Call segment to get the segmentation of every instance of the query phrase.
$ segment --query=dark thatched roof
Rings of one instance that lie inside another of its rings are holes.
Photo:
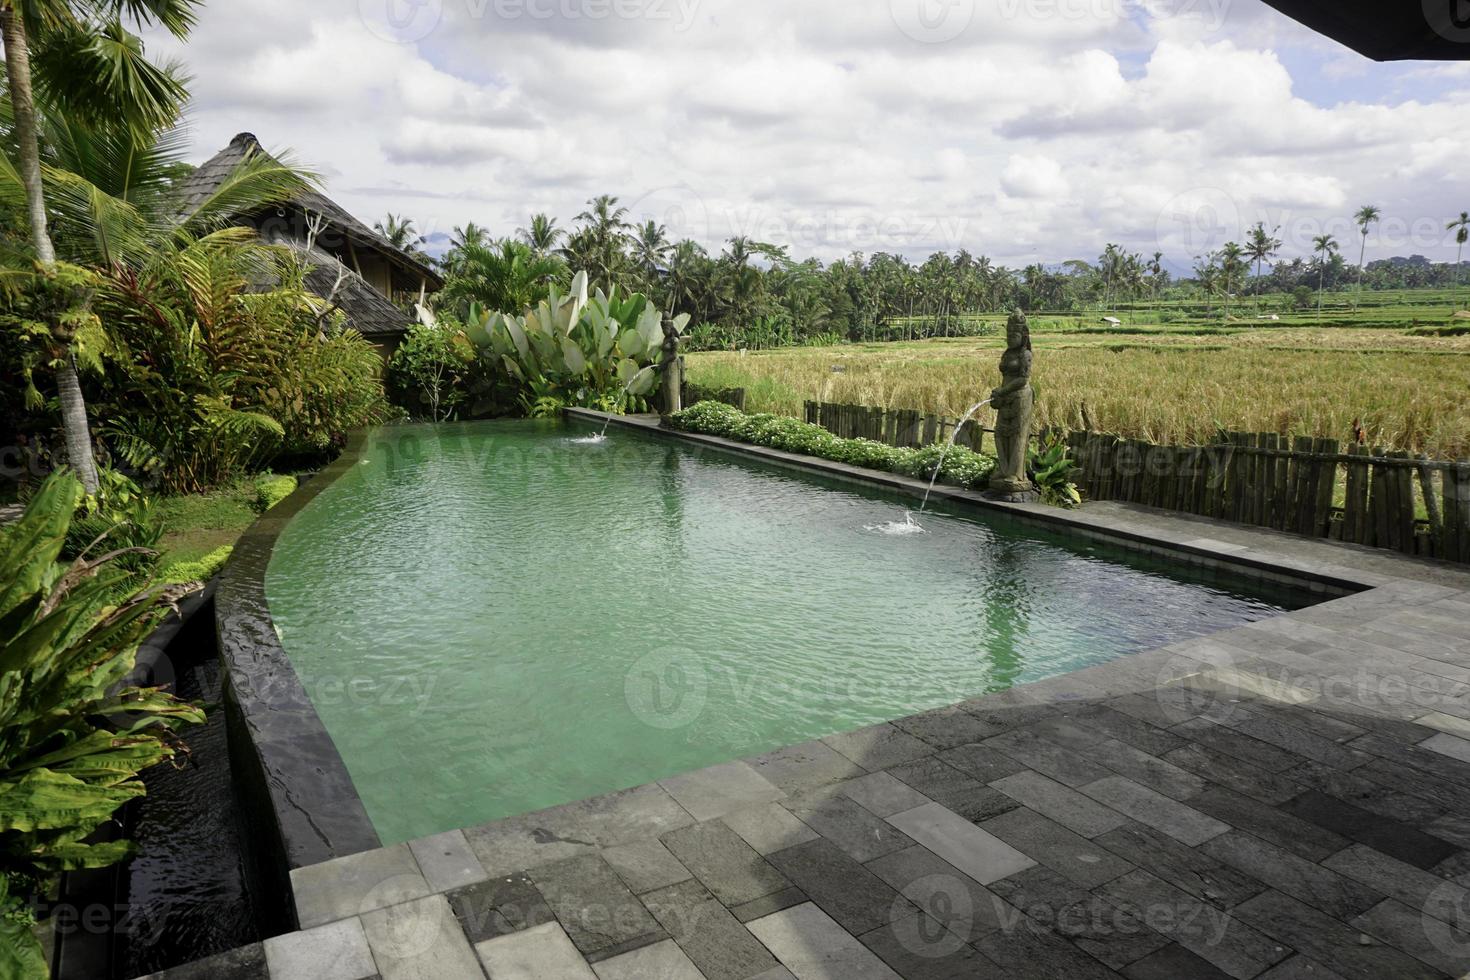
[[[302,242],[281,241],[276,242],[289,248],[308,266],[304,284],[313,293],[325,299],[330,297],[346,318],[346,324],[371,340],[401,336],[413,324],[413,318],[391,302],[354,272],[320,248],[307,249]],[[331,296],[335,286],[337,294]]]
[[[1331,0],[1264,0],[1269,5],[1286,15],[1374,60],[1470,60],[1470,17],[1461,11],[1461,0]]]
[[[407,278],[415,283],[426,281],[431,292],[443,287],[443,280],[435,271],[422,261],[396,247],[324,195],[313,190],[307,190],[293,198],[289,205],[303,214],[322,215],[327,219],[329,232],[344,239],[357,248],[365,248],[381,254]],[[192,210],[212,194],[247,156],[253,154],[267,154],[253,134],[241,133],[234,137],[229,145],[196,169],[182,184],[184,211]],[[255,215],[240,215],[247,222],[260,217]]]

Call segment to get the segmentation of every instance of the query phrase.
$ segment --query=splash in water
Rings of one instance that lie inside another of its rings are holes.
[[[903,536],[928,533],[926,529],[916,521],[913,513],[906,511],[904,521],[895,521],[865,526],[866,531],[894,536]]]
[[[569,441],[574,444],[589,445],[602,443],[606,441],[606,434],[600,432],[581,437],[571,438]]]

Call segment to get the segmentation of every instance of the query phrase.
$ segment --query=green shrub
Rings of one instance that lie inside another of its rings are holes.
[[[298,486],[297,478],[288,475],[262,477],[257,483],[257,491],[256,506],[259,512],[263,513],[268,511],[294,492]]]
[[[165,564],[159,569],[157,582],[164,585],[177,585],[208,581],[220,571],[233,552],[233,545],[224,545],[197,559],[169,564]]]
[[[29,902],[45,892],[58,872],[110,866],[133,852],[128,840],[88,844],[85,839],[128,801],[146,793],[139,773],[176,755],[178,728],[204,721],[202,711],[160,690],[122,686],[134,667],[137,648],[156,620],[159,606],[154,595],[132,589],[120,603],[115,597],[134,576],[111,561],[59,562],[72,518],[83,499],[81,483],[66,472],[50,477],[36,493],[19,522],[0,533],[0,563],[8,577],[0,593],[0,751],[0,976],[46,976],[44,955],[30,927]]]
[[[117,471],[104,467],[98,470],[99,486],[97,493],[83,498],[69,526],[61,554],[63,560],[71,561],[85,555],[91,556],[122,551],[114,560],[117,567],[144,576],[156,565],[158,545],[164,530],[155,505],[132,480]]]
[[[475,349],[451,315],[443,313],[434,325],[414,324],[388,363],[387,384],[391,399],[414,417],[436,422],[458,418],[470,395],[470,382],[475,371],[477,356]]]
[[[672,424],[681,430],[716,436],[804,455],[814,456],[859,467],[889,471],[926,480],[932,478],[943,454],[944,462],[940,480],[973,489],[989,481],[995,465],[994,458],[956,445],[945,454],[945,447],[939,445],[918,449],[903,449],[864,439],[841,439],[819,426],[788,417],[766,414],[747,415],[731,406],[712,401],[703,401],[672,417]]]

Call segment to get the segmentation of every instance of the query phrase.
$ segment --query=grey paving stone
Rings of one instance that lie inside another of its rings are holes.
[[[995,748],[980,744],[966,744],[938,753],[937,757],[944,763],[982,783],[987,783],[1027,770],[1025,764]]]
[[[449,893],[447,897],[455,915],[469,939],[473,943],[555,921],[555,916],[527,874],[517,873],[498,877]]]
[[[704,980],[703,976],[684,952],[670,939],[592,964],[598,980]]]
[[[1303,757],[1206,719],[1198,718],[1173,726],[1170,731],[1217,751],[1273,772],[1282,772],[1306,761]]]
[[[1014,691],[1007,691],[960,703],[959,707],[986,724],[1003,732],[1030,725],[1038,721],[1051,717],[1055,711],[1055,706],[1027,701]]]
[[[985,785],[977,779],[936,758],[930,758],[889,770],[892,775],[930,800],[940,804],[972,821],[985,819],[1015,807],[1016,802],[1004,794]]]
[[[869,931],[887,921],[897,907],[904,915],[914,908],[898,892],[830,842],[819,839],[770,855],[769,860],[817,905],[855,935]]]
[[[901,781],[888,772],[878,772],[841,784],[843,794],[856,802],[875,816],[883,817],[930,802],[928,798]]]
[[[1171,708],[1162,703],[1156,695],[1140,693],[1129,693],[1107,700],[1104,704],[1116,711],[1164,731],[1182,721]]]
[[[891,816],[887,819],[916,841],[981,884],[987,884],[1034,865],[1036,861],[988,831],[984,830],[936,802]]]
[[[725,814],[721,819],[759,853],[764,855],[815,839],[818,835],[778,803],[770,803]]]
[[[710,980],[745,980],[772,972],[778,965],[767,949],[696,881],[690,880],[643,895],[644,903],[692,962]]]
[[[1378,893],[1396,899],[1425,913],[1450,923],[1457,923],[1462,915],[1460,910],[1470,908],[1470,890],[1361,844],[1354,844],[1323,861],[1324,866],[1369,887]]]
[[[797,887],[790,887],[780,891],[730,908],[731,914],[742,923],[809,901],[809,897]]]
[[[1133,870],[1134,866],[1101,846],[1082,837],[1028,808],[1019,808],[981,823],[980,828],[1005,842],[1029,858],[1058,872],[1089,889]]]
[[[566,933],[556,923],[548,923],[527,930],[478,943],[474,950],[491,978],[500,980],[599,980],[593,970],[583,959]]]
[[[1177,943],[1171,943],[1154,953],[1132,964],[1122,971],[1123,976],[1129,980],[1218,980],[1227,980],[1231,976]]]
[[[1346,770],[1368,761],[1366,754],[1305,729],[1289,723],[1275,715],[1269,716],[1238,710],[1224,720],[1224,724],[1235,730],[1306,758]]]
[[[787,887],[790,883],[758,853],[722,821],[714,820],[681,829],[665,836],[662,841],[672,854],[699,879],[714,896],[727,906],[742,904]]]
[[[998,968],[936,921],[922,912],[896,919],[859,937],[859,941],[905,980],[971,980],[978,977],[1000,976]]]
[[[744,761],[734,761],[660,780],[658,784],[666,791],[698,821],[705,821],[732,811],[758,804],[777,801],[785,795],[783,791],[763,777]]]
[[[1198,810],[1121,776],[1113,775],[1081,787],[1083,794],[1120,812],[1141,823],[1159,830],[1191,846],[1201,843],[1228,830],[1227,824]]]
[[[424,878],[407,844],[399,844],[391,847],[355,854],[319,864],[291,870],[290,875],[299,924],[303,928],[308,928],[430,895],[432,890]]]
[[[1312,790],[1282,805],[1282,810],[1347,839],[1362,843],[1420,868],[1432,868],[1458,851],[1455,846],[1398,821],[1350,805],[1334,797]]]
[[[1347,839],[1284,811],[1217,786],[1191,800],[1192,806],[1226,823],[1316,862],[1348,844]]]
[[[1186,800],[1201,791],[1205,784],[1203,779],[1115,738],[1102,737],[1098,734],[1061,721],[1054,721],[1034,728],[1041,736],[1138,783],[1176,800]]]
[[[651,839],[605,849],[601,852],[603,857],[635,895],[647,892],[686,880],[693,875],[658,839]]]
[[[805,823],[861,863],[912,845],[912,841],[891,824],[860,806],[856,801],[845,796],[838,796],[804,807],[787,806],[791,811]]]
[[[748,923],[747,927],[794,975],[804,980],[902,980],[875,955],[815,905],[808,903]]]
[[[1463,976],[1470,968],[1470,934],[1460,927],[1436,918],[1427,918],[1422,912],[1394,899],[1387,899],[1350,921],[1352,926],[1452,976]]]
[[[1200,845],[1200,850],[1222,862],[1282,892],[1317,908],[1337,918],[1345,920],[1368,909],[1382,899],[1381,894],[1357,881],[1244,833],[1233,831]]]
[[[1007,978],[1025,978],[1029,980],[1100,980],[1117,977],[1115,973],[1039,923],[1022,917],[1012,927],[993,932],[975,943],[976,949],[999,967],[999,976]]]
[[[772,783],[788,793],[793,793],[830,783],[856,778],[864,774],[863,769],[821,741],[812,741],[774,751],[749,760],[754,769]]]
[[[442,895],[435,895],[371,912],[362,916],[363,927],[382,980],[480,980],[482,974],[474,952]]]
[[[1425,774],[1413,767],[1378,759],[1354,770],[1353,774],[1399,791],[1428,801],[1438,806],[1448,814],[1470,813],[1470,788],[1453,782],[1436,778],[1425,778]]]
[[[529,870],[568,858],[595,853],[596,849],[655,837],[694,822],[691,816],[660,786],[651,784],[499,821],[464,831],[471,847],[487,871],[493,875]]]
[[[1090,892],[1073,880],[1043,865],[1038,865],[995,882],[989,887],[995,896],[1041,923],[1050,923],[1059,911],[1083,901],[1090,896]],[[1004,921],[1010,913],[1002,906],[997,906],[999,920]]]
[[[541,867],[532,872],[532,880],[561,925],[583,956],[629,943],[659,941],[664,933],[636,897],[626,888],[612,869],[599,855],[591,854],[571,858]]]
[[[1076,752],[1043,737],[1033,728],[1014,730],[987,740],[982,744],[1005,754],[1029,767],[1066,785],[1076,787],[1112,775],[1110,770],[1096,763],[1081,757]]]
[[[1375,733],[1370,733],[1348,743],[1349,748],[1368,753],[1391,762],[1409,766],[1435,777],[1453,782],[1461,786],[1470,786],[1470,764],[1417,746],[1403,744]]]
[[[486,880],[490,877],[473,853],[462,831],[456,830],[409,842],[409,847],[430,889],[435,892],[445,892]]]
[[[1055,910],[1050,925],[1053,931],[1114,970],[1119,970],[1169,945],[1170,941],[1147,926],[1135,912],[1120,908],[1101,896],[1090,895],[1075,904]],[[1035,910],[1026,912],[1033,919],[1038,918]]]
[[[824,737],[822,741],[856,764],[869,771],[880,771],[889,767],[915,761],[933,753],[935,748],[920,739],[890,724],[881,724],[850,732]]]
[[[1235,911],[1240,917],[1276,940],[1319,962],[1350,980],[1382,980],[1391,976],[1397,980],[1426,980],[1440,975],[1436,970],[1398,950],[1382,945],[1363,945],[1360,941],[1361,932],[1279,892],[1270,890],[1240,905]]]
[[[1448,811],[1440,804],[1386,786],[1368,777],[1368,765],[1346,773],[1315,762],[1307,762],[1283,774],[1300,784],[1300,790],[1287,798],[1293,798],[1308,789],[1315,789],[1350,804],[1380,815],[1422,826],[1442,817]]]
[[[143,977],[139,980],[270,980],[266,959],[260,943],[255,943]]]
[[[959,707],[944,707],[894,721],[894,726],[926,742],[937,750],[944,750],[967,744],[974,743],[1001,733],[1003,728],[982,720]]]
[[[1078,792],[1036,772],[1027,770],[992,782],[992,788],[998,789],[1027,807],[1053,820],[1077,834],[1090,838],[1125,825],[1128,818]]]
[[[1183,745],[1185,740],[1161,727],[1120,711],[1108,703],[1092,703],[1083,705],[1064,707],[1063,712],[1077,726],[1098,732],[1126,743],[1152,756],[1161,757],[1166,753]]]
[[[916,845],[905,850],[890,854],[868,863],[866,868],[877,876],[950,932],[968,943],[1000,927],[1003,904],[995,894],[923,846]]]
[[[1442,754],[1448,757],[1463,762],[1470,763],[1470,741],[1452,734],[1439,733],[1419,743],[1419,747]]]
[[[1309,958],[1298,954],[1272,968],[1260,976],[1257,980],[1343,980],[1341,975]]]
[[[1214,783],[1269,804],[1277,804],[1300,793],[1303,787],[1286,775],[1278,774],[1216,751],[1198,743],[1190,743],[1165,754],[1164,760]],[[1288,775],[1296,770],[1287,770]]]
[[[1153,929],[1188,949],[1231,976],[1247,980],[1289,955],[1290,951],[1237,917],[1191,895],[1142,870],[1113,880],[1097,891],[1117,906],[1136,915]]]
[[[376,975],[377,971],[361,921],[355,917],[304,931],[290,933],[265,940],[263,946],[271,980],[359,980]]]

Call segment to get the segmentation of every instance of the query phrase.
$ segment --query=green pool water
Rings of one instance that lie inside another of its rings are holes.
[[[583,798],[1007,688],[1273,614],[1303,601],[1065,539],[997,518],[940,510],[921,518],[927,533],[892,537],[875,528],[902,518],[909,501],[615,428],[600,445],[573,442],[591,430],[573,422],[499,422],[385,429],[371,437],[359,464],[316,498],[283,531],[268,569],[267,596],[276,628],[386,844]]]

